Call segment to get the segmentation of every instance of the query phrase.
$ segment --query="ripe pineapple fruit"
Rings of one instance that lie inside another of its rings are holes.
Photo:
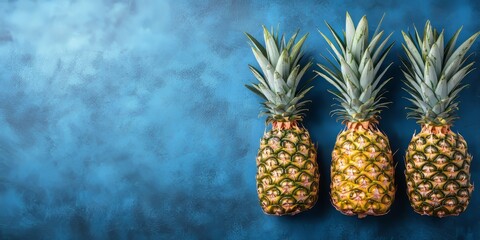
[[[333,115],[338,115],[346,127],[337,137],[332,155],[331,176],[331,200],[334,207],[345,215],[356,215],[360,218],[370,215],[376,216],[387,214],[394,200],[396,188],[394,182],[394,167],[392,153],[387,136],[382,133],[377,127],[380,111],[389,103],[383,102],[381,90],[390,79],[381,81],[391,64],[381,71],[381,65],[394,43],[386,45],[391,34],[381,41],[384,31],[379,32],[380,24],[371,39],[368,38],[368,25],[367,18],[363,15],[356,28],[348,12],[346,18],[346,29],[343,41],[328,23],[326,23],[338,46],[337,48],[328,37],[321,33],[333,51],[333,56],[340,68],[326,58],[331,63],[331,68],[324,65],[318,64],[322,71],[317,73],[335,87],[338,91],[331,91],[340,103],[340,108],[333,111]]]
[[[406,152],[405,162],[406,166],[407,193],[412,207],[418,214],[440,217],[458,215],[466,209],[474,186],[470,182],[470,165],[472,157],[467,153],[467,144],[462,136],[451,131],[452,121],[458,117],[454,114],[458,107],[457,95],[466,85],[459,83],[472,69],[473,63],[467,63],[465,55],[480,33],[475,34],[455,49],[455,43],[461,30],[460,28],[444,47],[444,32],[438,33],[427,20],[422,39],[415,28],[415,37],[402,31],[405,42],[403,48],[408,58],[408,62],[403,60],[406,90],[411,96],[410,101],[414,104],[408,116],[417,120],[421,127],[421,132],[413,136]]]
[[[306,71],[311,65],[311,61],[302,67],[300,61],[303,55],[302,48],[308,34],[304,35],[295,43],[298,31],[286,42],[283,34],[280,39],[278,33],[270,32],[264,27],[264,38],[266,47],[262,46],[254,37],[247,33],[246,34],[251,43],[251,47],[254,55],[259,64],[263,74],[252,66],[248,66],[259,83],[245,86],[264,99],[264,109],[262,113],[267,116],[267,124],[272,124],[272,129],[265,133],[261,141],[256,161],[257,165],[257,189],[261,207],[266,214],[283,215],[293,215],[312,208],[317,200],[319,181],[319,174],[316,159],[316,147],[312,142],[308,131],[300,124],[306,111],[305,104],[309,102],[301,99],[312,88],[305,85],[299,89],[299,82]]]

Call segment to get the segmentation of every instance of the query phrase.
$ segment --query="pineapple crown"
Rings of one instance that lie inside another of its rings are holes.
[[[335,87],[337,91],[329,90],[339,102],[338,108],[332,111],[332,115],[337,115],[339,120],[350,122],[375,122],[382,109],[386,107],[387,102],[383,102],[384,98],[382,89],[392,78],[382,81],[383,76],[392,64],[390,64],[384,69],[380,68],[382,64],[393,45],[393,43],[386,45],[392,34],[391,32],[383,41],[384,30],[380,31],[380,26],[383,19],[380,21],[372,38],[369,38],[368,22],[366,16],[362,17],[356,28],[350,16],[347,11],[346,16],[346,29],[343,34],[343,40],[332,27],[326,22],[328,28],[333,36],[337,46],[324,34],[320,32],[332,50],[331,54],[336,63],[324,57],[331,66],[330,68],[321,64],[318,65],[322,71],[314,71]]]
[[[409,33],[402,32],[405,43],[402,45],[408,60],[402,60],[404,68],[402,70],[406,79],[404,81],[407,87],[403,89],[410,94],[411,98],[406,98],[415,105],[406,109],[412,110],[408,113],[407,117],[416,119],[418,123],[428,125],[440,126],[451,125],[456,118],[455,112],[458,108],[458,101],[456,101],[459,92],[467,86],[460,81],[473,70],[473,62],[467,63],[468,56],[466,54],[480,33],[476,33],[468,39],[457,48],[454,47],[461,29],[460,27],[444,47],[444,31],[439,32],[433,28],[428,20],[424,29],[422,38],[415,27],[415,38]]]
[[[263,31],[265,47],[250,34],[245,33],[251,44],[252,51],[262,71],[262,73],[254,67],[250,65],[248,66],[259,83],[244,86],[266,100],[262,104],[264,108],[260,115],[267,115],[267,123],[274,122],[286,122],[302,120],[305,111],[307,111],[304,104],[311,102],[307,100],[302,100],[307,92],[313,87],[305,83],[299,90],[299,83],[306,70],[312,65],[311,61],[302,67],[300,63],[303,55],[302,47],[308,35],[307,33],[296,42],[295,41],[299,31],[293,34],[287,43],[283,34],[280,38],[278,32],[274,32],[272,28],[270,33],[263,25]]]

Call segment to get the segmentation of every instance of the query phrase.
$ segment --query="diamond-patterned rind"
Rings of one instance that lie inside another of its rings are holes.
[[[333,206],[342,213],[348,215],[358,215],[358,217],[364,217],[371,214],[375,216],[387,214],[395,196],[394,169],[393,158],[388,139],[383,133],[375,129],[368,129],[360,128],[358,129],[347,129],[339,134],[332,154],[331,177],[331,197]]]
[[[470,166],[472,158],[467,151],[467,144],[461,135],[450,131],[446,133],[431,133],[423,131],[413,137],[409,145],[406,153],[405,166],[406,167],[405,174],[407,182],[407,193],[412,207],[418,214],[440,217],[451,216],[455,216],[465,211],[468,205],[473,190],[473,186],[470,181]]]
[[[312,142],[309,134],[307,130],[301,127],[296,127],[291,129],[283,129],[273,130],[266,132],[261,140],[260,148],[257,156],[257,189],[261,207],[266,214],[283,215],[293,215],[308,210],[314,206],[318,198],[319,178],[318,165],[316,161],[316,148]]]

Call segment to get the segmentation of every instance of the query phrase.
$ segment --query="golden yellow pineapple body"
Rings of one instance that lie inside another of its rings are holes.
[[[463,137],[459,134],[452,132],[448,126],[439,127],[423,126],[421,132],[413,136],[408,148],[405,161],[406,167],[407,192],[411,205],[418,214],[440,217],[460,215],[467,207],[473,190],[473,186],[470,181],[470,166],[472,157],[467,151],[467,144]]]
[[[346,215],[358,215],[359,218],[369,215],[377,216],[387,214],[394,200],[396,188],[394,181],[394,168],[392,152],[389,143],[388,138],[373,125],[367,122],[358,124],[347,124],[347,128],[338,135],[332,155],[331,174],[331,197],[332,203],[336,209]]]
[[[309,134],[307,130],[294,123],[274,123],[272,130],[266,132],[261,140],[261,144],[257,156],[257,189],[261,207],[266,214],[283,215],[293,215],[312,208],[316,203],[318,196],[319,178],[318,165],[316,161],[316,148],[312,142]]]

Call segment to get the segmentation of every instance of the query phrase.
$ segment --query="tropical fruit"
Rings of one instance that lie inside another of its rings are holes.
[[[267,116],[267,125],[271,124],[271,129],[265,132],[261,141],[256,161],[257,165],[257,189],[261,207],[266,214],[281,215],[293,215],[312,208],[318,199],[319,178],[318,165],[316,161],[316,147],[313,143],[308,132],[301,124],[306,109],[304,105],[310,101],[303,100],[305,94],[313,87],[306,85],[300,86],[299,84],[304,74],[311,65],[311,61],[302,66],[300,62],[303,56],[302,47],[307,37],[307,33],[296,42],[298,31],[286,42],[285,37],[279,35],[273,31],[269,32],[264,26],[263,31],[265,46],[248,33],[246,34],[251,43],[251,48],[260,67],[261,71],[252,66],[248,66],[258,81],[246,87],[264,99],[262,114]]]
[[[444,41],[444,31],[438,32],[427,20],[422,37],[415,28],[414,36],[402,31],[405,42],[402,46],[408,59],[403,61],[406,90],[412,97],[408,99],[413,103],[408,116],[417,120],[421,127],[421,131],[413,136],[406,152],[405,160],[407,187],[407,192],[412,208],[419,214],[439,217],[460,215],[467,208],[473,189],[470,179],[470,166],[472,158],[467,149],[467,143],[461,135],[453,132],[451,128],[453,121],[458,118],[454,112],[459,108],[457,99],[459,92],[467,86],[461,83],[465,76],[472,71],[473,62],[469,64],[466,54],[480,33],[473,35],[457,48],[454,47],[461,29],[456,32],[446,45]]]
[[[332,113],[345,123],[345,128],[337,137],[332,155],[331,172],[331,200],[334,207],[345,215],[356,215],[360,218],[370,215],[376,216],[387,214],[394,200],[396,188],[394,178],[394,166],[392,153],[387,136],[379,130],[377,126],[380,112],[388,103],[384,102],[382,89],[389,80],[383,78],[390,65],[382,69],[382,65],[393,44],[387,44],[391,34],[383,40],[384,31],[379,30],[380,24],[370,40],[367,17],[363,16],[356,27],[347,12],[344,39],[327,23],[336,45],[325,35],[321,33],[333,52],[334,62],[325,57],[331,66],[319,64],[321,70],[316,73],[335,87],[330,91],[340,103]]]

